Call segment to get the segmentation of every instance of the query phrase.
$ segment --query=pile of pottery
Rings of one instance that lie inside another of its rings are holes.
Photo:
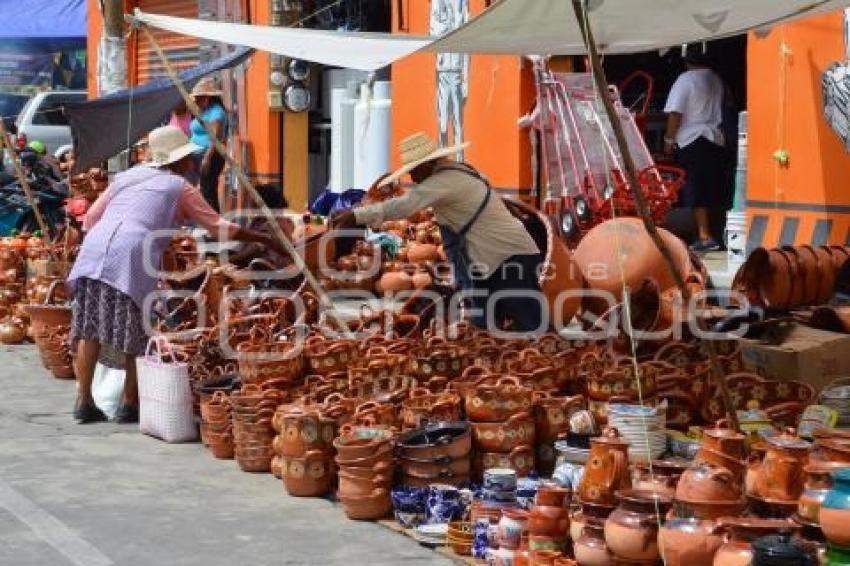
[[[835,291],[838,274],[850,257],[850,248],[839,246],[822,246],[816,247],[804,246],[769,249],[761,248],[752,251],[747,260],[738,271],[733,282],[733,289],[744,294],[751,304],[777,310],[791,309],[806,306],[827,304]]]
[[[273,428],[278,432],[273,441],[273,448],[275,455],[271,471],[283,479],[284,487],[290,495],[302,497],[318,497],[330,492],[334,477],[333,453],[336,422],[322,413],[297,406],[282,405],[277,410],[272,420]]]
[[[200,402],[201,429],[201,440],[209,449],[215,458],[222,459],[232,459],[234,455],[234,440],[232,430],[233,425],[231,405],[229,397],[225,392],[220,390]]]
[[[571,495],[571,491],[555,484],[543,483],[538,488],[535,501],[529,512],[528,519],[528,545],[530,551],[545,551],[562,552],[566,551],[569,538],[569,510]]]
[[[23,343],[27,335],[27,329],[26,320],[20,316],[18,304],[25,299],[24,292],[24,284],[26,272],[26,261],[27,240],[19,237],[0,238],[0,343],[7,345],[14,345]]]
[[[559,439],[567,438],[572,431],[571,421],[577,414],[585,409],[586,403],[583,395],[565,397],[548,392],[536,391],[534,395],[534,405],[533,410],[534,420],[535,442],[530,442],[531,446],[536,446],[535,461],[537,472],[543,476],[550,476],[554,471],[556,460],[555,444]]]
[[[517,377],[494,375],[478,380],[475,385],[467,389],[464,401],[466,414],[474,430],[475,444],[475,466],[476,474],[479,478],[485,469],[504,468],[515,470],[519,476],[526,476],[534,467],[535,421],[532,414],[533,406],[533,390],[522,385]]]
[[[391,494],[395,467],[392,432],[378,429],[355,429],[351,432],[340,435],[332,442],[337,451],[336,462],[339,469],[339,483],[337,495],[348,518],[358,520],[375,520],[387,517],[393,505]]]
[[[230,396],[235,458],[241,469],[247,472],[270,472],[273,455],[272,446],[275,434],[272,425],[272,418],[283,399],[282,393],[274,389],[264,389],[254,384],[243,385],[239,392],[235,392]]]
[[[413,487],[424,487],[434,484],[447,484],[459,486],[469,483],[471,471],[472,430],[469,423],[464,421],[434,423],[405,433],[398,437],[396,450],[401,473],[401,485]]]

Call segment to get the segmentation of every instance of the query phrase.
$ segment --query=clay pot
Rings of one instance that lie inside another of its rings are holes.
[[[803,492],[799,499],[797,515],[802,519],[813,524],[819,524],[819,513],[822,505],[833,486],[832,473],[839,470],[850,466],[838,463],[824,463],[818,462],[808,464],[804,469],[806,479]]]
[[[281,439],[279,455],[290,457],[297,457],[311,451],[317,450],[327,453],[331,450],[335,432],[335,421],[316,412],[305,413],[298,410],[291,410],[281,416]]]
[[[407,254],[408,259],[411,263],[418,264],[429,262],[435,262],[440,260],[440,253],[437,245],[428,243],[414,243],[409,246]]]
[[[533,445],[535,441],[535,424],[528,412],[512,415],[507,421],[491,423],[485,422],[476,422],[472,423],[475,445],[478,450],[489,452],[510,452],[520,445]]]
[[[803,470],[812,444],[798,438],[793,430],[788,430],[783,434],[767,439],[767,452],[758,472],[754,485],[754,494],[765,500],[772,500],[786,502],[796,501],[800,496],[803,490],[804,476]]]
[[[323,495],[329,491],[333,477],[333,466],[330,456],[321,450],[312,450],[301,456],[297,457],[285,456],[282,460],[282,472],[284,484],[288,493],[293,496],[310,497],[315,497]]]
[[[661,291],[675,287],[675,282],[664,259],[647,232],[639,218],[623,218],[604,222],[589,231],[582,239],[575,251],[575,259],[590,289],[609,292],[617,302],[622,301],[623,286],[638,289],[642,281],[648,277],[655,278]],[[659,229],[660,236],[671,252],[680,272],[687,275],[691,270],[687,245],[667,230]],[[599,316],[611,306],[599,301],[585,301],[585,308]],[[620,242],[624,246],[619,250]]]
[[[580,395],[572,397],[562,397],[554,396],[537,391],[534,397],[534,414],[535,426],[539,441],[551,443],[570,431],[570,424],[569,420],[573,413],[584,408],[584,397]]]
[[[562,541],[568,537],[570,524],[568,508],[562,505],[557,506],[539,505],[533,505],[529,513],[528,520],[528,530],[531,535],[551,537],[558,541]],[[532,545],[532,550],[535,550],[534,545]]]
[[[520,445],[508,453],[484,452],[479,452],[475,455],[476,469],[479,475],[486,470],[494,468],[505,468],[515,470],[518,477],[526,477],[534,468],[534,451],[532,447],[528,445]]]
[[[732,473],[738,483],[743,482],[748,468],[748,462],[744,460],[738,460],[725,454],[709,448],[701,448],[697,453],[694,459],[695,464],[707,463],[716,467],[728,469]]]
[[[718,522],[718,527],[728,533],[728,538],[715,554],[712,566],[750,566],[753,559],[752,542],[759,538],[796,528],[791,521],[744,518],[727,518]]]
[[[22,343],[26,336],[26,329],[24,325],[18,321],[8,318],[0,323],[0,343],[7,345],[17,345]]]
[[[652,491],[628,490],[616,492],[621,503],[606,520],[604,529],[606,541],[611,552],[619,558],[637,561],[657,561],[660,557],[658,542],[659,518],[665,516],[672,504],[672,498]]]
[[[424,289],[430,287],[432,283],[432,278],[430,274],[426,272],[422,271],[416,271],[411,277],[412,284],[414,289]]]
[[[624,490],[631,487],[631,480],[628,465],[628,442],[621,438],[616,428],[610,427],[603,432],[602,436],[591,439],[591,450],[578,493],[582,501],[608,505],[616,505],[615,491]]]
[[[568,508],[570,502],[571,490],[554,483],[541,483],[538,487],[535,499],[535,505]]]
[[[705,463],[700,463],[684,472],[676,488],[676,499],[687,501],[738,501],[742,495],[742,489],[740,483],[733,473],[724,468]]]
[[[604,522],[597,519],[591,519],[585,524],[581,535],[574,543],[574,551],[576,562],[581,566],[608,566],[613,564],[613,556],[610,552],[606,543]]]
[[[383,294],[388,293],[399,293],[414,289],[414,284],[413,279],[410,275],[403,271],[396,272],[387,272],[382,275],[375,284],[375,292]]]
[[[737,500],[729,501],[718,500],[688,501],[676,499],[674,505],[674,513],[675,517],[683,519],[695,519],[709,521],[714,521],[723,517],[732,517],[739,516],[743,513],[747,506],[747,500],[743,497]]]
[[[570,533],[570,537],[573,541],[577,541],[581,537],[583,528],[590,521],[597,521],[602,526],[604,526],[604,522],[613,511],[616,506],[601,505],[585,502],[580,502],[580,510],[571,516]]]
[[[834,484],[832,489],[828,494],[820,509],[819,518],[821,527],[829,542],[836,546],[844,548],[850,548],[850,507],[850,467],[833,473]]]
[[[405,428],[418,428],[432,422],[458,421],[461,416],[461,400],[459,395],[449,392],[438,394],[432,394],[426,389],[416,389],[410,392],[410,398],[402,402],[401,413],[402,423]]]
[[[310,338],[305,345],[305,358],[307,370],[313,374],[321,376],[326,376],[337,372],[346,371],[353,361],[359,358],[358,344],[356,341],[342,340],[327,341]]]
[[[703,434],[702,447],[709,449],[739,460],[743,460],[746,456],[747,445],[746,442],[746,436],[733,430],[728,420],[724,419],[716,423],[713,428],[707,428],[703,430]]]
[[[338,493],[342,496],[352,496],[357,497],[366,496],[372,494],[375,489],[379,488],[390,489],[392,480],[391,473],[377,474],[367,477],[356,474],[349,473],[345,469],[341,469],[338,474]]]
[[[402,435],[398,438],[398,453],[400,458],[411,458],[421,460],[434,460],[444,457],[455,459],[463,457],[469,454],[472,444],[471,426],[466,422],[457,422],[453,423],[435,423]]]
[[[345,434],[339,436],[333,441],[333,445],[337,452],[337,459],[344,461],[357,461],[372,457],[380,453],[385,453],[390,446],[391,435],[387,430],[380,433],[366,436],[355,433]]]
[[[712,563],[716,551],[723,543],[723,537],[716,533],[716,524],[714,520],[676,518],[668,518],[660,530],[658,536],[659,551],[666,566],[693,566]]]
[[[522,412],[528,412],[532,406],[532,390],[521,386],[517,378],[502,377],[493,385],[478,385],[468,390],[465,396],[464,403],[467,416],[471,421],[480,422],[503,422],[509,419],[512,415]]]
[[[339,495],[339,499],[342,504],[347,517],[353,520],[377,520],[386,517],[390,512],[392,508],[392,503],[390,495],[387,489],[381,488],[375,488],[371,494],[362,496],[349,496]]]
[[[657,460],[652,462],[651,470],[648,463],[640,463],[635,465],[636,473],[634,484],[634,489],[655,490],[670,490],[674,492],[683,473],[689,467],[681,462],[670,460]]]
[[[824,439],[818,441],[817,445],[820,457],[823,461],[850,464],[850,443],[839,439]]]

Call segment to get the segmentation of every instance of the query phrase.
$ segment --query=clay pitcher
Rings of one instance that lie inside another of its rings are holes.
[[[703,433],[702,448],[712,450],[738,460],[743,460],[746,456],[746,436],[733,430],[730,425],[728,419],[722,419],[716,423],[715,427],[704,429]]]
[[[784,433],[768,440],[767,452],[755,481],[754,490],[757,495],[765,500],[794,501],[798,500],[803,491],[804,483],[804,469],[810,448],[810,443],[799,438],[791,428]]]
[[[631,479],[628,464],[628,442],[621,438],[616,428],[608,426],[600,437],[591,439],[591,450],[583,478],[579,487],[579,496],[581,501],[607,505],[617,505],[616,491],[631,488]]]

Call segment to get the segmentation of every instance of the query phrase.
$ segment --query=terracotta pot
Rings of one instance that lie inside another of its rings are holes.
[[[358,344],[356,341],[342,340],[327,341],[310,339],[306,341],[304,354],[307,370],[316,375],[325,376],[342,371],[346,371],[353,361],[359,358]]]
[[[338,474],[338,493],[342,496],[350,496],[357,497],[371,495],[375,489],[380,488],[389,489],[391,486],[392,478],[391,473],[385,474],[376,474],[369,477],[363,477],[356,474],[348,473],[345,469],[341,469]]]
[[[636,290],[647,276],[654,278],[662,291],[676,286],[663,257],[649,236],[639,218],[622,218],[604,222],[589,231],[582,239],[575,251],[575,259],[590,289],[611,293],[617,302],[621,302],[624,285]],[[691,270],[687,246],[678,238],[666,230],[659,229],[660,235],[670,250],[681,273],[686,274]],[[585,301],[585,308],[599,316],[610,306],[596,301]],[[622,249],[618,249],[622,242]]]
[[[412,263],[417,264],[439,261],[440,257],[438,246],[434,244],[426,243],[414,243],[409,246],[407,253],[408,260]]]
[[[747,518],[727,518],[718,522],[719,528],[728,533],[728,538],[715,554],[712,566],[750,566],[753,559],[752,542],[758,538],[794,529],[794,524],[789,521],[781,520],[771,520]]]
[[[799,499],[797,515],[801,518],[813,524],[819,524],[819,512],[823,503],[833,486],[832,473],[850,466],[850,464],[816,462],[808,464],[804,469],[806,479],[803,492]]]
[[[627,490],[616,492],[621,503],[606,520],[604,529],[606,541],[611,552],[619,558],[637,561],[657,561],[660,557],[658,542],[659,518],[665,516],[672,504],[672,498],[652,491]]]
[[[792,429],[783,434],[767,439],[767,452],[758,472],[754,485],[754,494],[765,500],[772,500],[792,502],[798,500],[803,490],[804,478],[803,470],[812,444],[798,438]]]
[[[746,498],[742,497],[740,499],[729,501],[717,500],[687,501],[676,498],[674,505],[675,517],[683,519],[695,519],[709,521],[714,521],[723,517],[733,517],[740,516],[745,510],[747,506],[747,502]]]
[[[467,416],[472,422],[504,422],[517,413],[530,411],[532,406],[532,390],[521,386],[516,378],[503,377],[498,380],[495,385],[477,385],[466,392],[464,403]]]
[[[461,416],[461,400],[459,395],[449,392],[438,394],[432,394],[427,388],[410,391],[410,398],[402,402],[401,417],[403,426],[407,428],[418,428],[432,422],[458,421]]]
[[[386,517],[390,512],[392,508],[392,501],[388,490],[383,488],[376,488],[371,494],[363,496],[346,496],[340,495],[339,499],[348,518],[354,520],[377,520]]]
[[[356,432],[340,435],[333,441],[333,445],[337,452],[337,458],[344,461],[353,461],[371,457],[379,453],[386,452],[390,446],[391,434],[387,431],[383,431],[375,434],[363,435]]]
[[[0,343],[7,345],[14,345],[21,344],[24,340],[26,336],[26,329],[23,324],[8,318],[0,323]]]
[[[678,461],[670,460],[656,460],[652,462],[651,470],[648,463],[641,463],[635,464],[636,475],[634,479],[634,489],[660,490],[667,489],[674,491],[682,475],[687,469],[688,465]]]
[[[335,420],[324,417],[319,412],[311,412],[307,413],[295,410],[283,414],[281,421],[281,441],[279,455],[290,457],[297,457],[314,450],[318,450],[326,453],[331,450],[335,432]]]
[[[820,305],[826,304],[831,298],[834,292],[837,276],[837,272],[829,248],[822,246],[813,249],[818,261],[818,287],[817,296],[813,304]]]
[[[569,420],[573,413],[584,408],[585,404],[584,397],[580,395],[572,397],[562,397],[554,396],[541,392],[535,392],[534,403],[534,412],[535,426],[539,441],[550,443],[555,441],[562,435],[568,433],[570,429],[570,424]]]
[[[466,422],[456,422],[454,423],[435,423],[401,435],[398,439],[398,453],[401,458],[410,458],[422,460],[433,460],[445,457],[453,459],[460,458],[467,455],[471,451],[472,443],[471,426]]]
[[[539,485],[536,493],[535,500],[535,505],[568,508],[570,503],[571,489],[555,484],[546,482]]]
[[[747,447],[746,436],[733,430],[728,420],[723,418],[712,428],[703,429],[703,434],[702,447],[713,450],[720,453],[739,460],[743,460],[746,456],[747,452]]]
[[[321,496],[329,491],[333,477],[333,465],[330,456],[321,450],[312,450],[299,457],[283,456],[282,469],[283,481],[288,493],[293,496],[314,497]]]
[[[338,466],[350,468],[373,468],[380,463],[385,462],[394,462],[392,446],[387,443],[384,447],[370,455],[365,457],[353,459],[344,459],[337,455],[335,460]]]
[[[723,537],[716,533],[716,524],[714,520],[687,519],[677,518],[668,518],[660,530],[658,536],[659,551],[666,566],[693,566],[712,563],[716,551],[723,543]]]
[[[620,437],[618,431],[614,428],[609,427],[604,431],[602,436],[591,439],[591,450],[578,493],[582,501],[608,505],[616,505],[615,491],[624,490],[631,487],[631,480],[628,465],[628,442]]]
[[[551,537],[556,540],[561,541],[568,537],[570,524],[568,507],[562,506],[534,505],[529,512],[528,521],[528,531],[532,535]],[[532,550],[536,549],[532,544]]]
[[[604,522],[597,519],[591,519],[585,524],[581,535],[574,543],[574,551],[576,562],[581,566],[608,566],[613,564],[613,556],[609,550],[606,543]]]
[[[817,444],[822,460],[829,462],[843,463],[850,464],[850,443],[837,439],[826,439],[819,440]]]
[[[743,482],[748,468],[748,462],[744,460],[738,460],[725,454],[709,448],[701,448],[697,453],[694,459],[695,464],[706,463],[719,468],[725,468],[731,472],[739,484]]]
[[[530,542],[531,549],[530,556],[530,564],[533,566],[554,566],[556,559],[560,558],[564,555],[558,548],[562,547],[559,542],[548,537],[531,537]],[[534,548],[534,544],[541,548]]]
[[[676,499],[687,501],[738,501],[742,495],[742,486],[733,473],[727,469],[702,462],[684,472],[676,488]]]
[[[512,415],[507,421],[494,423],[476,422],[472,423],[475,445],[477,449],[488,452],[510,452],[520,445],[533,445],[535,441],[535,424],[528,412]]]
[[[476,471],[480,476],[486,470],[493,468],[504,468],[516,470],[518,477],[526,477],[534,468],[534,451],[532,447],[528,445],[520,445],[508,453],[484,452],[478,452],[475,457],[476,465]]]
[[[375,292],[383,294],[388,293],[399,293],[414,289],[414,284],[413,279],[410,275],[403,271],[396,272],[387,272],[382,275],[375,284]]]

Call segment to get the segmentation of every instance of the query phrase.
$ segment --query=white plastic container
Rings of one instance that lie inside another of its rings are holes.
[[[360,100],[355,107],[352,146],[354,150],[354,177],[353,188],[368,189],[378,177],[390,170],[390,151],[392,103],[389,97],[389,82],[377,82],[375,86],[375,95],[372,96],[368,85],[362,85]]]

